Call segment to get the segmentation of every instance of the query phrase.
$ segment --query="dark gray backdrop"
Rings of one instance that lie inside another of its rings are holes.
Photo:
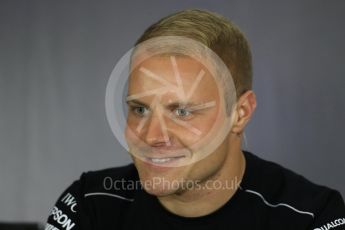
[[[106,83],[115,63],[130,47],[147,26],[161,17],[180,9],[191,8],[203,8],[218,12],[233,20],[245,32],[252,46],[254,69],[254,88],[257,94],[258,106],[256,113],[247,130],[248,149],[260,156],[277,162],[302,174],[313,181],[338,189],[345,197],[344,169],[345,165],[344,147],[345,83],[344,71],[345,49],[345,1],[340,0],[280,1],[231,0],[223,1],[206,0],[170,1],[32,1],[1,0],[0,5],[0,205],[0,220],[45,220],[50,209],[60,193],[84,171],[121,165],[129,162],[129,157],[115,139],[106,121],[104,109],[104,98]]]

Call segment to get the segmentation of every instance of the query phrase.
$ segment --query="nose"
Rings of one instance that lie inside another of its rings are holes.
[[[164,117],[162,113],[158,108],[152,115],[149,120],[145,135],[145,142],[149,145],[153,147],[157,147],[170,146],[170,139],[168,130],[165,121]]]

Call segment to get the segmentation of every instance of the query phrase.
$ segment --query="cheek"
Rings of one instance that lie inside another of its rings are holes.
[[[142,130],[142,128],[140,129],[141,124],[144,119],[145,118],[141,118],[129,113],[127,117],[126,134],[127,135],[129,135],[129,137],[133,137],[133,135],[138,136],[139,136]]]
[[[194,118],[187,121],[183,121],[184,125],[179,124],[173,121],[169,121],[168,125],[170,132],[174,134],[179,140],[187,146],[190,146],[197,143],[210,133],[216,121],[217,115],[217,110],[213,110],[215,111],[210,111],[206,112],[208,113],[195,115],[195,117]]]
[[[125,130],[125,138],[129,146],[130,146],[137,143],[139,141],[139,137],[137,131],[136,133],[136,129],[138,125],[136,121],[134,120],[132,121],[128,120]]]

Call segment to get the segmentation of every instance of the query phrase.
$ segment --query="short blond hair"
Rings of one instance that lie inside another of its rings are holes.
[[[250,48],[246,38],[236,25],[224,17],[216,13],[204,10],[194,9],[189,10],[183,10],[167,16],[161,19],[147,28],[137,41],[136,45],[149,39],[161,36],[182,36],[190,38],[200,42],[215,52],[223,61],[230,70],[236,89],[237,98],[238,97],[248,90],[252,89],[252,65]]]

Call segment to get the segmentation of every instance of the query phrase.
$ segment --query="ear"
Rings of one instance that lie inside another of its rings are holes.
[[[257,105],[255,93],[251,90],[245,92],[245,93],[241,95],[237,102],[237,106],[235,111],[234,112],[234,123],[231,129],[231,132],[237,134],[237,135],[241,135],[244,130],[244,129],[251,118],[254,112]]]

